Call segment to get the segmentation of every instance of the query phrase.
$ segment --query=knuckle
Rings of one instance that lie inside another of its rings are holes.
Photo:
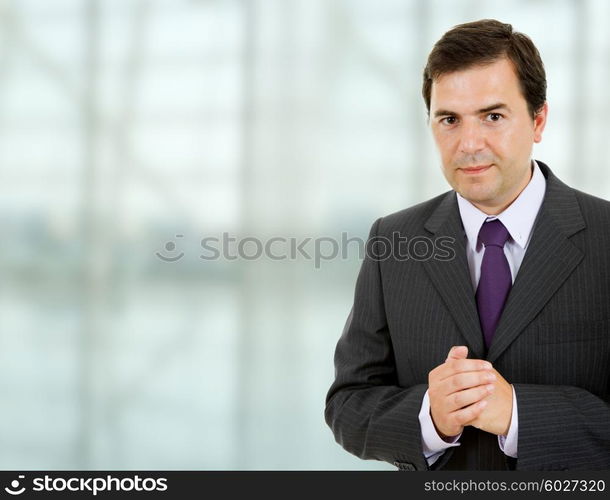
[[[478,409],[477,405],[472,405],[468,408],[467,412],[467,416],[468,420],[472,420],[474,418],[478,415]]]
[[[467,387],[469,384],[469,376],[467,373],[463,373],[456,376],[456,387],[461,388]]]
[[[455,414],[454,419],[455,424],[460,426],[467,422],[469,420],[466,412],[459,412]]]

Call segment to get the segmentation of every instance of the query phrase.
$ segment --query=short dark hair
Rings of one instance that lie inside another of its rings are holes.
[[[534,117],[543,106],[546,100],[546,78],[544,66],[537,48],[526,34],[513,31],[512,26],[492,19],[485,19],[478,21],[457,25],[443,35],[430,52],[423,76],[422,94],[429,114],[432,83],[442,75],[480,65],[490,64],[504,57],[508,58],[514,66],[516,74],[519,80],[522,93],[527,103],[530,114]]]

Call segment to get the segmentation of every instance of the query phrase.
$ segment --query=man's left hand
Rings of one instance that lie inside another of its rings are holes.
[[[467,423],[467,424],[496,435],[507,435],[510,425],[512,413],[513,393],[512,387],[502,376],[497,370],[493,369],[490,371],[496,375],[496,379],[493,383],[495,391],[484,399],[488,402],[487,406],[477,418]]]

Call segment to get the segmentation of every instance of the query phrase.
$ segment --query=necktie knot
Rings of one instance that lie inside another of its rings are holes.
[[[494,219],[494,220],[485,222],[480,229],[478,237],[485,247],[492,246],[498,246],[503,248],[509,237],[508,231],[499,219]]]

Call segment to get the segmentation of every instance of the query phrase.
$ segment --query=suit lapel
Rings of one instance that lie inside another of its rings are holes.
[[[487,357],[493,363],[521,333],[526,326],[530,323],[568,277],[583,258],[583,253],[568,238],[586,227],[574,191],[557,179],[544,163],[538,162],[547,180],[545,197],[535,224],[530,242],[508,298]]]
[[[442,260],[431,259],[424,262],[424,266],[433,284],[440,295],[466,341],[469,351],[469,358],[484,358],[484,344],[470,276],[466,257],[465,244],[465,235],[459,213],[455,192],[449,192],[424,226],[427,230],[439,237],[452,237],[454,242],[452,246],[455,251],[455,258],[446,261]]]

